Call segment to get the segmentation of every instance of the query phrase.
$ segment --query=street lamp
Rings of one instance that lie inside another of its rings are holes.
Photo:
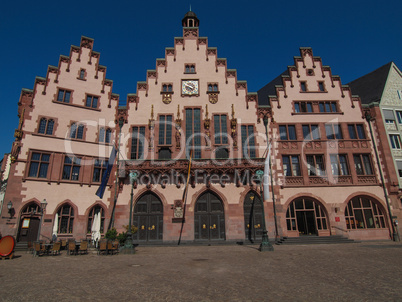
[[[8,213],[9,213],[11,219],[14,215],[14,211],[13,206],[11,201],[10,200],[7,204]]]
[[[132,219],[133,199],[133,193],[134,183],[137,179],[138,175],[139,174],[134,171],[130,171],[129,176],[131,186],[130,203],[130,210],[129,223],[127,233],[127,237],[124,246],[125,253],[131,253],[131,254],[135,253],[134,246],[133,248],[132,228]]]
[[[38,242],[40,239],[41,229],[43,217],[44,213],[46,209],[47,204],[48,204],[46,200],[47,199],[43,199],[43,201],[41,201],[40,205],[41,213],[41,217],[38,231],[37,240]]]
[[[260,194],[261,198],[260,198],[262,206],[262,222],[263,230],[262,241],[260,245],[259,249],[261,252],[266,251],[273,251],[274,249],[272,245],[269,241],[269,240],[266,228],[265,217],[265,213],[263,195],[263,178],[264,172],[261,170],[257,170],[255,174],[259,183],[260,187]]]

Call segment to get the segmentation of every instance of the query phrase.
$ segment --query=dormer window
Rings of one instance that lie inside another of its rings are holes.
[[[186,64],[185,67],[185,73],[195,73],[195,64]]]

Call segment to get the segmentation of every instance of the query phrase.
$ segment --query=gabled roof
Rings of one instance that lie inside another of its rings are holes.
[[[361,99],[362,104],[369,104],[373,102],[380,102],[383,93],[390,69],[393,63],[390,62],[385,65],[357,79],[347,84],[350,86],[353,95],[358,95]]]
[[[260,89],[258,91],[258,101],[259,105],[269,105],[268,96],[272,96],[270,95],[276,96],[276,86],[282,86],[283,84],[282,77],[287,75],[288,77],[289,73],[288,69],[287,69],[277,77],[269,83]]]

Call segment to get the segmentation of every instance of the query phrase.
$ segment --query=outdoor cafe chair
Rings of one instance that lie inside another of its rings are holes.
[[[53,245],[51,251],[53,256],[54,255],[59,255],[60,253],[61,246],[61,242],[55,242]]]
[[[33,243],[34,251],[33,255],[35,256],[38,256],[43,255],[46,251],[44,246],[39,242],[35,242]]]
[[[103,253],[107,254],[108,249],[107,248],[107,240],[105,239],[101,239],[99,242],[98,255]]]
[[[81,240],[79,250],[78,248],[78,252],[82,254],[83,253],[88,254],[88,241],[86,240]]]
[[[68,253],[69,255],[74,254],[76,254],[76,245],[75,240],[69,240],[68,243]]]
[[[32,241],[28,241],[27,244],[27,252],[29,253],[33,253],[34,251],[33,243]]]
[[[115,240],[111,242],[111,248],[109,249],[111,252],[113,256],[114,253],[118,253],[119,251],[119,241],[117,240]]]
[[[66,250],[67,248],[67,240],[66,239],[62,239],[61,242],[61,248],[62,250]]]

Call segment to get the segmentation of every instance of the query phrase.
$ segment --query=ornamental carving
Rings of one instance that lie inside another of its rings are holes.
[[[361,143],[361,147],[364,148],[368,148],[368,143],[366,141],[362,141]]]
[[[321,149],[322,147],[322,143],[320,142],[314,142],[314,148],[317,149]]]
[[[246,89],[247,88],[247,84],[243,82],[244,83],[238,82],[237,83],[237,89]]]
[[[79,47],[73,46],[71,48],[71,52],[74,53],[79,53],[80,49]]]
[[[312,53],[312,49],[310,48],[303,48],[305,49],[301,49],[302,56],[310,55],[310,56],[314,55]]]
[[[98,72],[106,72],[106,67],[104,66],[100,66],[99,64],[98,68]]]
[[[57,67],[50,66],[49,65],[48,70],[49,73],[53,73],[57,74],[58,70],[58,68]]]
[[[206,45],[207,43],[207,39],[205,38],[199,38],[198,41],[199,45]]]
[[[156,71],[148,71],[147,73],[147,77],[150,78],[156,78],[157,76],[157,75]]]
[[[189,37],[191,36],[193,37],[197,37],[198,35],[198,29],[194,28],[187,28],[183,30],[185,31],[184,32],[183,36],[185,37]]]
[[[184,39],[182,38],[176,38],[175,40],[175,44],[178,45],[183,45],[184,43]]]
[[[209,96],[209,102],[212,104],[216,104],[218,101],[218,94],[214,93],[210,93]]]
[[[334,177],[334,180],[335,184],[352,184],[352,177],[350,176],[337,176],[339,177]]]
[[[216,55],[217,53],[216,49],[214,49],[208,48],[207,54],[210,55]]]
[[[106,85],[104,86],[110,86],[111,87],[113,83],[111,80],[105,80],[104,84]]]
[[[328,185],[329,182],[328,181],[327,177],[322,177],[318,176],[320,177],[309,177],[309,184],[312,185]]]
[[[226,60],[222,59],[217,59],[217,66],[226,66]]]
[[[376,179],[375,176],[358,176],[358,183],[369,184],[374,184],[376,183]]]
[[[167,48],[166,51],[166,55],[174,55],[175,54],[175,50],[172,48]]]
[[[81,47],[92,49],[92,43],[93,41],[89,39],[85,38],[82,38],[81,43]]]
[[[345,149],[345,143],[343,141],[339,141],[341,142],[338,142],[338,147],[343,149],[344,147]]]
[[[95,52],[91,52],[91,57],[95,58],[99,58],[100,54],[99,56],[99,53]]]
[[[303,185],[303,177],[285,177],[285,184],[288,185]]]
[[[35,80],[36,84],[43,85],[45,85],[46,81],[44,78],[36,78]]]
[[[166,62],[163,58],[163,60],[157,60],[157,66],[160,67],[165,67],[166,66]]]
[[[235,77],[236,75],[236,71],[227,71],[227,77]]]
[[[164,94],[162,94],[162,102],[165,104],[170,104],[172,100],[172,95],[168,93]]]
[[[137,89],[140,90],[146,90],[147,88],[147,84],[145,83],[138,83],[137,85]]]
[[[69,57],[64,56],[60,56],[60,62],[67,63],[69,63],[70,59]]]

